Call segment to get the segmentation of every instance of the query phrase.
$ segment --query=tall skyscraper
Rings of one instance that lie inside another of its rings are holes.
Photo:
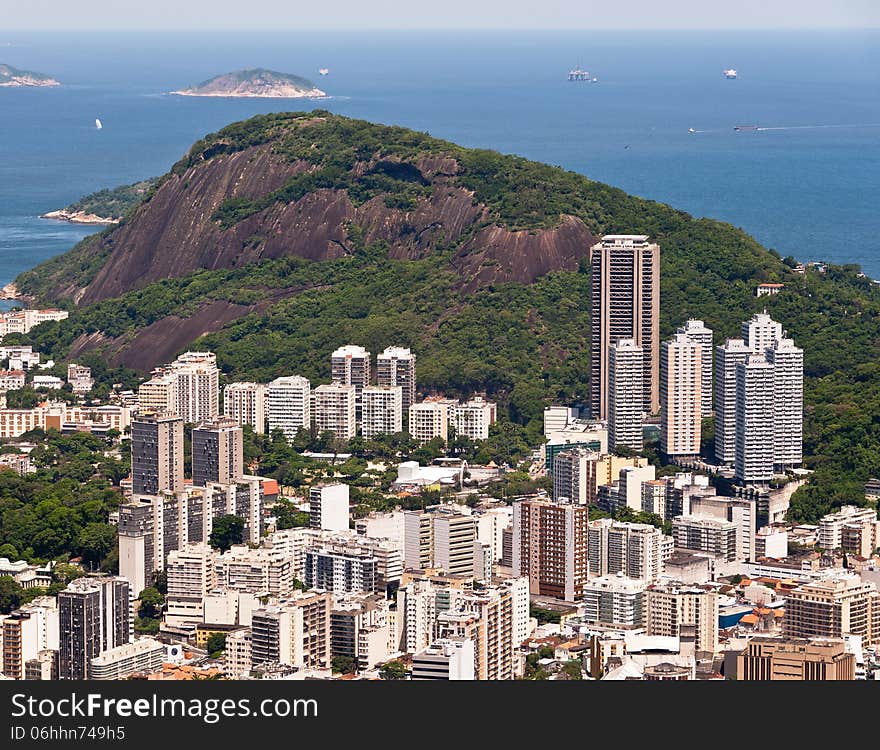
[[[227,418],[221,418],[214,422],[204,423],[194,428],[192,432],[192,472],[193,486],[206,487],[209,482],[227,484],[237,482],[244,475],[243,452],[243,430],[235,420]]]
[[[331,356],[331,380],[334,384],[355,386],[356,417],[360,421],[361,411],[361,396],[363,388],[369,385],[371,381],[371,354],[362,347],[354,345],[346,345],[334,351]]]
[[[175,492],[183,490],[184,484],[184,452],[183,419],[179,416],[167,414],[147,414],[138,415],[132,422],[131,431],[132,488],[134,494],[155,495],[164,490]]]
[[[310,383],[306,378],[299,376],[282,376],[269,383],[266,389],[266,415],[270,432],[280,428],[288,440],[292,440],[300,429],[309,429],[311,425],[311,388]]]
[[[210,352],[186,352],[178,357],[169,367],[177,376],[178,406],[177,413],[187,423],[193,424],[216,419],[219,414],[219,371],[217,367],[215,354]]]
[[[684,333],[676,333],[672,339],[663,343],[661,354],[660,396],[661,400],[661,450],[668,456],[697,456],[700,452],[702,413],[702,366],[703,358],[702,345]]]
[[[548,596],[568,601],[574,601],[582,598],[584,585],[588,578],[587,541],[589,507],[569,502],[560,503],[537,499],[520,501],[513,504],[513,553],[514,573],[528,578],[530,594]]]
[[[775,403],[773,428],[774,436],[774,465],[783,468],[796,466],[802,462],[803,422],[803,350],[795,346],[792,340],[786,338],[778,341],[766,351],[766,358],[774,369],[774,399]]]
[[[401,432],[403,428],[403,388],[399,385],[366,386],[362,392],[362,408],[361,431],[362,436],[368,439],[380,434],[392,435]]]
[[[314,389],[311,394],[311,403],[312,419],[316,430],[319,435],[325,431],[332,432],[337,439],[348,440],[356,435],[356,418],[358,399],[355,385],[331,384],[323,384]]]
[[[738,363],[745,362],[753,352],[743,339],[727,339],[725,343],[716,347],[715,378],[715,457],[718,464],[733,465],[735,458],[736,430],[736,368]]]
[[[741,337],[754,353],[761,355],[776,342],[783,338],[782,325],[771,318],[766,311],[754,314],[751,319],[743,322],[741,328]]]
[[[635,343],[634,338],[617,339],[609,348],[608,381],[608,449],[613,452],[617,446],[627,447],[639,453],[643,448],[644,394],[644,380],[643,376],[644,360],[643,349]]]
[[[734,470],[736,480],[743,484],[766,484],[772,479],[774,458],[774,367],[761,355],[750,355],[746,361],[736,365],[736,403],[735,422],[736,426]]]
[[[59,679],[89,679],[89,660],[108,650],[131,641],[133,620],[132,599],[128,581],[118,577],[80,578],[73,581],[58,596],[59,620]]]
[[[266,432],[266,413],[265,409],[266,397],[266,384],[251,382],[234,382],[226,385],[223,392],[223,415],[236,420],[240,425],[250,425],[255,433],[262,434]]]
[[[392,346],[386,348],[376,359],[377,382],[379,386],[400,386],[402,390],[402,407],[404,413],[408,413],[409,408],[416,400],[416,356],[407,348]]]
[[[659,408],[659,318],[660,296],[660,249],[657,244],[649,243],[646,235],[605,235],[602,240],[591,248],[591,413],[594,418],[606,419],[608,410],[608,368],[610,347],[617,340],[623,338],[633,339],[643,349],[644,411],[655,414]]]
[[[713,331],[706,326],[702,320],[694,319],[688,319],[685,324],[677,329],[677,333],[683,333],[701,345],[702,360],[701,365],[702,380],[701,385],[701,411],[704,418],[710,415],[712,408],[712,384]]]

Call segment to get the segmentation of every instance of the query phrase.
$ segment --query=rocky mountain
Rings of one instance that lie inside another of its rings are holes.
[[[327,95],[309,80],[298,76],[260,68],[236,71],[216,76],[193,87],[171,92],[176,95],[214,97],[298,98],[321,98]]]
[[[6,64],[0,64],[0,87],[51,87],[61,85],[58,81],[51,77],[44,74],[31,71],[22,70]]]

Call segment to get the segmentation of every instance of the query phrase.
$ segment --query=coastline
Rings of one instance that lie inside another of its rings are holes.
[[[65,209],[61,209],[41,214],[39,218],[84,225],[103,225],[107,226],[119,224],[119,220],[100,216],[82,211],[71,212]]]
[[[313,89],[309,91],[301,93],[256,93],[234,92],[196,92],[188,90],[182,90],[167,92],[172,95],[191,97],[216,98],[256,98],[279,99],[283,98],[288,99],[326,99],[331,97],[319,89]]]

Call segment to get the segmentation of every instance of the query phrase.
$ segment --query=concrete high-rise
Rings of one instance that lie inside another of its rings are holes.
[[[211,482],[225,484],[234,483],[244,475],[243,451],[243,430],[235,420],[228,418],[220,418],[214,422],[201,424],[192,430],[192,477],[194,486],[205,487]]]
[[[880,593],[873,582],[864,581],[857,575],[850,574],[811,582],[787,592],[783,626],[784,634],[789,637],[802,638],[841,638],[845,635],[861,636],[863,645],[870,646],[880,642]]]
[[[402,407],[403,413],[408,413],[410,406],[415,403],[416,395],[416,356],[407,348],[392,346],[386,348],[381,354],[377,355],[376,366],[377,382],[379,386],[399,386],[402,390]]]
[[[155,495],[164,490],[175,492],[183,490],[184,482],[184,422],[181,417],[169,414],[142,414],[133,419],[131,427],[131,443],[132,489],[134,494]]]
[[[755,354],[762,355],[778,341],[783,338],[782,324],[774,321],[766,311],[754,314],[751,319],[743,322],[741,328],[741,337]]]
[[[685,324],[677,329],[677,333],[684,333],[691,339],[700,344],[702,357],[701,366],[701,410],[704,418],[710,415],[712,408],[712,389],[713,385],[712,372],[713,342],[713,331],[705,325],[702,320],[694,319],[688,319]]]
[[[59,622],[59,679],[88,679],[90,661],[102,653],[132,640],[133,614],[132,603],[133,599],[128,581],[118,577],[103,577],[99,578],[80,578],[73,581],[58,596]]]
[[[455,512],[450,509],[440,508],[435,510],[421,511],[404,511],[405,530],[404,565],[407,569],[422,569],[433,568],[441,570],[448,575],[463,576],[473,576],[475,571],[474,560],[474,549],[477,538],[476,523],[474,516]]]
[[[612,452],[618,447],[625,447],[640,453],[643,448],[644,395],[644,380],[643,376],[644,362],[643,348],[637,345],[634,339],[627,338],[618,340],[609,347],[608,380],[608,449]]]
[[[251,660],[254,668],[267,664],[280,664],[303,668],[325,669],[329,667],[331,658],[330,615],[332,604],[332,595],[327,593],[303,592],[297,594],[274,605],[265,606],[253,612],[252,625]]]
[[[349,440],[356,435],[357,414],[359,410],[359,398],[356,386],[333,383],[320,385],[312,391],[311,398],[312,419],[318,436],[325,431],[333,433],[334,437],[341,440]]]
[[[645,628],[648,635],[680,637],[682,626],[690,625],[695,627],[695,643],[697,651],[712,653],[718,650],[719,642],[719,595],[714,589],[695,586],[685,586],[675,582],[664,585],[655,584],[648,587],[645,597]]]
[[[301,429],[308,430],[311,426],[311,388],[310,383],[306,378],[299,376],[282,376],[269,383],[266,389],[266,416],[270,433],[279,428],[284,434],[288,441],[292,440]]]
[[[717,463],[725,465],[733,465],[735,460],[736,432],[736,395],[737,391],[736,368],[738,364],[746,361],[753,352],[743,339],[727,339],[725,343],[716,347],[715,362],[715,455]]]
[[[777,681],[790,680],[824,681],[855,680],[856,656],[847,650],[845,639],[831,638],[778,638],[758,636],[749,640],[745,648],[737,657],[736,680],[741,681]]]
[[[215,551],[207,544],[194,544],[169,552],[166,564],[167,584],[165,621],[172,625],[199,623],[204,622],[204,600],[208,593],[216,587]]]
[[[331,356],[331,382],[335,384],[353,386],[355,390],[356,414],[359,421],[361,413],[361,396],[363,388],[371,384],[371,354],[362,347],[354,345],[346,345],[334,351]]]
[[[366,386],[362,392],[362,406],[361,433],[364,438],[369,439],[381,434],[390,435],[402,432],[403,426],[403,388],[399,385]]]
[[[530,593],[571,601],[581,599],[588,576],[587,548],[588,506],[567,502],[556,502],[526,499],[513,504],[513,567],[516,574],[528,578]]]
[[[256,434],[263,434],[266,430],[266,384],[251,382],[235,382],[225,385],[223,393],[223,416],[236,420],[240,425],[249,425]]]
[[[777,341],[765,351],[767,360],[774,368],[774,388],[773,445],[774,465],[782,469],[793,467],[802,464],[803,422],[803,350],[794,345],[793,340],[785,338]]]
[[[669,456],[697,456],[700,452],[702,413],[703,353],[701,344],[686,334],[678,332],[672,339],[663,343],[661,353],[660,399],[661,403],[661,430],[660,443],[661,451]]]
[[[309,492],[309,500],[310,528],[319,530],[337,532],[349,530],[349,499],[350,495],[349,486],[343,483],[313,485]]]
[[[411,437],[421,443],[428,442],[433,439],[439,437],[445,442],[448,437],[448,430],[449,416],[447,403],[427,401],[413,404],[409,407],[408,416],[408,431]]]
[[[610,349],[613,343],[622,338],[633,339],[643,349],[644,411],[653,414],[659,410],[659,343],[660,273],[660,248],[644,235],[607,235],[591,248],[591,413],[594,418],[606,419],[608,411],[608,366]]]
[[[746,361],[738,363],[736,367],[735,453],[734,470],[736,480],[742,484],[767,484],[772,479],[774,460],[774,416],[776,408],[774,401],[775,378],[773,365],[767,362],[763,355],[750,355]]]
[[[673,539],[652,525],[616,521],[604,518],[591,521],[588,526],[587,547],[590,576],[600,576],[621,573],[629,577],[653,582],[663,573],[665,561],[669,559],[673,551]]]

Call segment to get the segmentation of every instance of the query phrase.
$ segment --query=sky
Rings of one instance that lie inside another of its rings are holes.
[[[439,0],[323,0],[75,0],[26,0],[4,3],[2,26],[4,30],[98,30],[102,29],[193,30],[398,29],[719,29],[880,27],[880,0]]]

